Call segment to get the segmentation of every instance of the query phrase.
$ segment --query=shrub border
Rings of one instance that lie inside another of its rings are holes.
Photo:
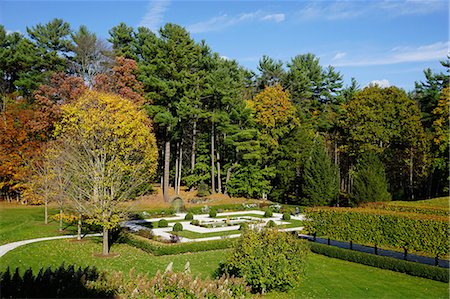
[[[449,282],[449,269],[402,260],[390,257],[374,255],[369,253],[365,253],[336,247],[323,244],[310,242],[310,247],[312,252],[330,257],[357,263],[382,269],[398,272],[442,282],[447,283]]]

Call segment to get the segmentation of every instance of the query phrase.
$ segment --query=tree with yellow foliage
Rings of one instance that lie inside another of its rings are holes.
[[[108,231],[118,225],[124,218],[124,210],[121,204],[138,196],[145,188],[155,173],[157,165],[157,149],[151,121],[141,109],[132,102],[117,95],[90,91],[81,96],[79,100],[74,103],[63,106],[63,118],[56,128],[56,133],[61,146],[61,160],[64,176],[68,183],[65,191],[70,201],[75,202],[77,207],[82,207],[84,215],[103,228],[103,255],[109,254],[108,238]]]

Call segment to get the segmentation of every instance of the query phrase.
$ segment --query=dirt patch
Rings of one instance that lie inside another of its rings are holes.
[[[120,254],[116,253],[110,253],[106,255],[97,253],[94,253],[93,256],[96,257],[105,259],[108,258],[114,258],[120,256]]]

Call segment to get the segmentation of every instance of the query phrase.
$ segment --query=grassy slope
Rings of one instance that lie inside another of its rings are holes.
[[[44,206],[30,206],[14,205],[2,203],[0,206],[0,245],[16,241],[42,237],[53,236],[70,233],[74,233],[73,229],[62,233],[58,233],[59,223],[49,219],[50,224],[46,225],[44,223]],[[50,209],[49,216],[57,213],[56,209]]]
[[[419,206],[440,207],[445,207],[449,208],[450,201],[450,197],[441,197],[439,198],[435,198],[426,200],[410,201],[394,201],[389,204],[398,204],[410,206]]]
[[[306,277],[301,285],[292,290],[287,294],[269,293],[267,298],[409,298],[448,298],[448,285],[443,283],[348,262],[317,255],[311,253]],[[21,247],[8,253],[0,259],[1,270],[8,266],[12,268],[18,266],[24,269],[30,267],[36,269],[50,265],[57,266],[62,263],[83,266],[93,265],[102,270],[117,270],[127,272],[133,267],[140,272],[147,272],[152,275],[158,270],[164,270],[168,263],[173,262],[175,271],[181,271],[188,260],[190,263],[193,274],[211,275],[227,254],[224,250],[156,257],[124,244],[120,244],[112,246],[112,252],[121,254],[117,257],[105,259],[94,257],[93,253],[101,252],[100,238],[96,238],[89,241],[80,243],[61,240],[36,243]]]

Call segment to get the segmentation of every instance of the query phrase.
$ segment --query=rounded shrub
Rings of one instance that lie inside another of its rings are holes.
[[[162,220],[159,220],[158,225],[159,228],[164,228],[168,227],[168,221],[164,219],[160,219]]]
[[[276,227],[276,223],[272,220],[269,220],[266,224],[266,228],[274,228]]]
[[[209,217],[214,218],[217,216],[217,211],[215,209],[211,209],[209,212]]]
[[[290,212],[284,212],[282,218],[282,220],[289,220],[291,219],[291,215]]]
[[[265,218],[269,218],[273,216],[273,213],[271,209],[267,209],[264,214],[264,215]]]
[[[195,219],[190,222],[191,225],[195,225],[198,226],[200,224],[199,220]]]
[[[173,231],[175,232],[182,231],[183,229],[183,228],[182,224],[177,222],[173,227]]]
[[[245,222],[241,224],[239,228],[239,230],[244,231],[248,229],[249,227],[248,223]]]
[[[189,213],[186,214],[185,219],[186,220],[193,220],[193,214],[189,212]]]
[[[225,274],[237,277],[243,277],[251,288],[253,292],[265,293],[273,290],[286,291],[294,286],[303,278],[307,255],[309,250],[308,246],[305,241],[299,240],[294,236],[274,229],[261,230],[263,231],[251,230],[244,231],[234,244],[227,256],[226,260],[219,266],[218,275]]]

